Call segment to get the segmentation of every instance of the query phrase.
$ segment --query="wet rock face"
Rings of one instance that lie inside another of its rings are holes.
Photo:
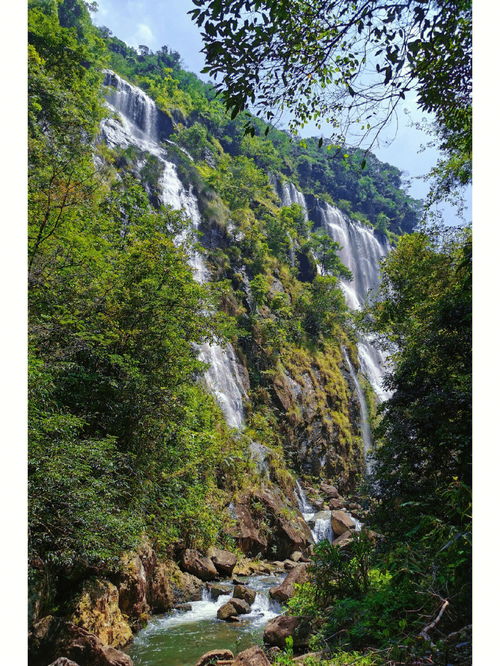
[[[131,621],[132,626],[139,623],[139,618],[150,613],[150,607],[147,601],[148,583],[144,566],[138,553],[125,556],[123,563],[123,571],[119,585],[118,584],[120,610],[124,612]]]
[[[358,442],[358,433],[355,425],[359,420],[359,405],[353,405],[352,391],[344,373],[342,356],[337,346],[331,345],[323,352],[308,352],[304,350],[282,350],[282,363],[273,380],[272,389],[275,403],[282,413],[281,423],[286,447],[297,471],[318,477],[335,478],[343,491],[352,489],[356,481],[356,477],[363,467],[363,457]]]
[[[210,558],[204,556],[196,550],[192,549],[187,549],[182,553],[180,564],[181,568],[191,574],[204,581],[214,580],[214,579],[218,578],[218,572],[214,564]]]
[[[294,568],[293,568],[280,585],[275,587],[271,588],[269,593],[272,598],[282,603],[287,602],[293,595],[295,591],[295,585],[304,583],[307,579],[307,564],[299,564]]]
[[[261,534],[253,518],[249,508],[244,502],[240,502],[235,505],[236,526],[230,530],[230,534],[236,538],[240,549],[247,555],[251,556],[255,556],[266,551],[268,546],[268,541],[266,536]]]
[[[43,633],[39,626],[37,641],[32,647],[37,649],[29,663],[44,665],[52,662],[53,666],[74,666],[74,664],[82,666],[133,666],[133,662],[128,655],[110,646],[106,645],[95,635],[83,628],[56,618],[50,618],[50,622],[44,621],[43,626]]]
[[[270,663],[265,654],[261,648],[257,646],[254,646],[238,654],[236,658],[233,662],[233,666],[270,666]]]
[[[268,645],[284,648],[286,644],[285,642],[287,637],[292,636],[294,648],[302,648],[307,646],[310,626],[306,619],[298,617],[282,615],[272,619],[267,624],[264,631],[264,642]]]
[[[257,490],[243,495],[235,505],[235,510],[237,525],[231,529],[230,534],[235,537],[241,550],[247,555],[254,556],[260,553],[268,557],[284,559],[296,551],[304,552],[313,541],[310,529],[305,522],[295,506],[290,503],[277,487]]]

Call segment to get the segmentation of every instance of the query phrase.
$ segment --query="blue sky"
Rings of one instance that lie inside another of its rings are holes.
[[[198,28],[186,13],[193,8],[192,0],[98,0],[99,11],[94,14],[94,22],[98,25],[105,25],[119,38],[135,48],[141,43],[155,50],[165,45],[180,53],[186,69],[198,74],[204,65],[203,55],[201,54],[202,42]],[[410,97],[399,112],[398,121],[393,123],[384,133],[378,145],[372,149],[379,159],[390,163],[401,169],[410,181],[409,193],[416,198],[424,198],[429,187],[420,177],[426,174],[437,161],[438,153],[432,148],[426,148],[423,152],[419,149],[430,142],[430,137],[411,126],[411,122],[420,122],[424,117]],[[441,208],[446,224],[455,224],[459,222],[452,207],[445,204]],[[315,128],[304,128],[303,135],[319,134]],[[466,200],[470,203],[471,193],[469,187],[466,192]],[[329,136],[326,126],[323,135]],[[408,114],[403,113],[406,107]]]

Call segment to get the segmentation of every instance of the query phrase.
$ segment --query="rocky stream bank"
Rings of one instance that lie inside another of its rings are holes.
[[[300,484],[292,496],[299,509],[291,512],[275,489],[267,487],[241,495],[231,508],[235,518],[228,530],[239,549],[239,554],[213,547],[204,553],[191,549],[183,550],[175,560],[160,558],[149,543],[145,543],[137,551],[123,556],[119,573],[106,577],[93,576],[86,579],[63,613],[41,614],[42,602],[34,602],[35,616],[30,633],[30,665],[39,666],[129,666],[135,664],[201,665],[207,663],[259,665],[269,663],[274,651],[283,649],[287,636],[292,636],[295,649],[306,651],[309,628],[306,620],[284,614],[281,605],[293,596],[295,584],[306,582],[308,565],[315,542],[328,532],[331,542],[346,546],[353,532],[360,528],[364,512],[359,502],[344,499],[333,485],[324,482],[317,488],[306,488],[311,500],[305,500],[305,492]],[[180,644],[186,644],[185,627],[196,634],[197,642],[186,656],[144,660],[143,655],[148,653],[150,639],[177,637]],[[205,654],[211,636],[222,643]],[[260,520],[262,511],[266,512],[267,528],[264,533]],[[235,645],[245,647],[239,654],[228,648]],[[247,643],[261,643],[263,639],[267,657],[261,648]]]

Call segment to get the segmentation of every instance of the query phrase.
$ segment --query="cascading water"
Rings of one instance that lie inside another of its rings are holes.
[[[106,96],[108,104],[115,116],[104,120],[101,126],[101,135],[107,144],[113,147],[135,146],[143,152],[151,154],[157,158],[162,168],[162,172],[159,183],[161,195],[161,203],[178,210],[182,210],[190,220],[193,229],[197,230],[201,222],[201,217],[196,199],[192,191],[185,188],[179,179],[175,165],[168,158],[168,154],[159,141],[165,138],[166,121],[152,100],[141,90],[125,81],[110,70],[106,70],[104,84],[108,86]],[[229,427],[240,428],[244,425],[244,401],[246,394],[234,350],[230,344],[224,348],[219,345],[205,343],[199,347],[200,359],[209,365],[203,377],[207,387],[219,403]],[[202,256],[194,252],[190,259],[195,278],[202,283],[208,281],[208,272]]]
[[[310,527],[314,542],[317,543],[323,540],[329,541],[330,543],[334,541],[335,535],[332,526],[332,512],[328,510],[317,511],[309,501],[305,492],[298,479],[295,485],[295,494],[299,505],[299,509],[305,521]],[[344,512],[350,517],[354,523],[354,531],[360,531],[362,527],[362,523],[347,511]]]
[[[281,200],[283,206],[289,206],[295,203],[301,206],[307,215],[307,205],[303,193],[295,187],[294,183],[287,181],[281,181],[271,174],[269,177],[272,184]]]
[[[341,284],[345,294],[347,303],[352,310],[359,310],[366,304],[370,294],[376,291],[380,281],[380,262],[388,253],[388,245],[379,241],[372,230],[360,223],[354,222],[346,218],[341,211],[327,203],[322,203],[320,207],[321,223],[332,239],[336,241],[341,247],[339,255],[343,263],[348,267],[352,274],[352,281],[341,280]],[[370,382],[380,400],[386,400],[390,395],[383,386],[384,369],[387,363],[385,355],[373,345],[372,341],[366,336],[362,336],[358,343],[358,350],[361,367],[363,372]]]
[[[333,240],[339,243],[342,248],[339,255],[343,263],[349,268],[353,277],[353,281],[341,280],[341,285],[346,297],[346,301],[351,309],[358,310],[364,306],[370,293],[376,290],[380,281],[379,270],[380,260],[387,255],[389,249],[387,244],[378,240],[372,229],[346,218],[341,211],[327,203],[317,200],[313,210],[309,210],[303,194],[290,182],[281,181],[274,176],[270,176],[270,181],[284,205],[299,203],[309,217],[324,228]],[[386,356],[375,347],[368,336],[361,336],[358,342],[358,351],[362,372],[368,379],[378,398],[383,401],[390,397],[390,393],[383,386],[384,372],[387,362]]]
[[[232,586],[228,585],[228,594],[212,599],[208,591],[204,589],[201,601],[190,602],[191,610],[171,612],[163,616],[153,618],[134,640],[128,651],[136,666],[183,666],[194,664],[204,652],[214,649],[227,648],[236,653],[260,642],[265,624],[281,612],[281,605],[269,597],[269,589],[283,581],[283,576],[257,576],[247,577],[245,584],[257,592],[255,600],[251,607],[250,613],[240,616],[240,622],[232,624],[217,619],[217,610],[232,597]]]
[[[367,463],[367,468],[369,467],[368,456],[372,446],[371,435],[368,410],[364,394],[348,354],[345,348],[342,348],[343,357],[348,368],[349,373],[355,387],[356,394],[358,398],[360,406],[360,427],[362,436],[365,459]]]
[[[308,522],[312,520],[316,512],[315,508],[312,505],[309,501],[299,481],[297,479],[296,484],[296,488],[295,492],[299,506],[299,509],[305,521]]]

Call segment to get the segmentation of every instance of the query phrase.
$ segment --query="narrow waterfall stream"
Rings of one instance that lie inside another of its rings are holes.
[[[202,600],[190,602],[192,610],[171,612],[154,618],[148,623],[147,627],[138,634],[127,651],[133,659],[135,666],[193,666],[202,654],[210,650],[223,648],[231,650],[236,653],[261,642],[263,630],[266,623],[281,612],[281,605],[269,598],[269,589],[281,582],[284,576],[261,576],[255,575],[243,579],[248,587],[257,591],[256,599],[249,614],[239,616],[239,622],[233,624],[217,619],[217,609],[230,599],[231,594],[219,596],[216,600],[211,599],[208,591],[204,590]]]
[[[116,116],[105,119],[101,126],[101,136],[107,144],[113,147],[135,146],[145,153],[149,153],[157,158],[162,168],[162,174],[160,180],[161,202],[175,209],[184,211],[191,222],[193,229],[197,230],[202,222],[197,200],[192,191],[185,188],[179,179],[175,165],[168,158],[168,154],[161,144],[164,121],[153,100],[140,89],[130,84],[108,69],[105,73],[105,85],[108,86],[107,101],[110,109]],[[242,428],[244,421],[244,400],[246,395],[234,350],[229,344],[226,348],[216,344],[202,344],[199,350],[200,359],[209,365],[203,378],[209,390],[218,401],[229,427]],[[208,272],[203,258],[198,252],[189,259],[196,279],[202,283],[208,281]]]
[[[270,181],[284,205],[299,204],[307,215],[323,228],[342,248],[339,254],[342,261],[349,269],[354,277],[352,281],[340,280],[348,306],[353,310],[360,310],[366,302],[370,292],[377,289],[380,280],[379,271],[380,260],[388,253],[388,245],[377,238],[373,230],[362,224],[348,219],[339,209],[325,202],[317,200],[314,210],[309,210],[303,194],[293,183],[282,181],[271,175]],[[361,336],[358,341],[358,352],[362,371],[369,381],[380,401],[386,400],[390,395],[384,387],[383,382],[387,358],[380,350],[375,347],[372,340],[367,336]]]
[[[345,347],[341,349],[351,378],[354,384],[356,393],[360,406],[360,428],[362,436],[365,459],[367,470],[369,470],[369,454],[372,447],[372,443],[368,409],[364,393],[359,382],[358,378]]]
[[[334,541],[335,537],[332,526],[332,512],[329,510],[323,510],[317,511],[308,499],[304,489],[297,479],[295,487],[295,493],[299,505],[299,509],[305,521],[310,526],[314,544],[326,539],[330,543]],[[362,523],[347,511],[344,512],[351,518],[355,526],[354,531],[361,531]]]

